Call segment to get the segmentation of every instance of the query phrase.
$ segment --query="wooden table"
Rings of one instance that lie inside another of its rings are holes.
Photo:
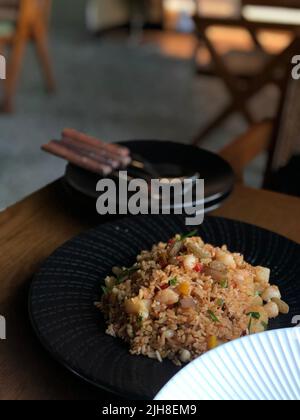
[[[61,200],[61,183],[57,181],[1,213],[0,214],[0,314],[5,316],[7,321],[7,341],[0,341],[0,399],[100,399],[111,400],[111,396],[84,383],[56,363],[43,349],[32,332],[27,313],[27,293],[32,275],[49,255],[64,242],[94,224],[80,219],[70,210],[66,199]],[[300,243],[300,199],[269,192],[237,186],[233,195],[222,208],[215,212],[216,215],[237,219],[270,229]]]

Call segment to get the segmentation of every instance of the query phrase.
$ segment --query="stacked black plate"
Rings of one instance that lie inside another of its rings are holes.
[[[197,177],[205,180],[205,190],[204,205],[207,213],[219,207],[228,197],[232,191],[234,183],[234,175],[231,166],[217,155],[202,149],[189,145],[165,141],[150,140],[123,141],[121,144],[128,147],[133,155],[136,155],[148,162],[155,168],[155,172],[162,178],[180,178],[184,177],[189,178],[197,175]],[[99,176],[72,165],[68,165],[65,176],[64,183],[66,189],[68,193],[77,199],[82,200],[87,204],[89,201],[95,210],[95,201],[99,195],[96,190],[96,185],[99,180]],[[192,205],[198,204],[195,196]]]

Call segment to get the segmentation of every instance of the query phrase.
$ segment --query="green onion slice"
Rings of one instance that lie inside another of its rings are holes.
[[[209,309],[208,314],[212,320],[213,322],[218,323],[220,322],[218,318],[214,313],[214,312],[210,310]]]

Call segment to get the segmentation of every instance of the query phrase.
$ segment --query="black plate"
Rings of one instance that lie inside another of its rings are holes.
[[[148,140],[137,140],[135,141],[127,141],[119,143],[129,148],[133,154],[140,156],[151,163],[154,166],[161,177],[174,177],[191,176],[198,172],[201,178],[205,180],[205,202],[207,208],[212,208],[226,199],[232,190],[234,183],[234,175],[231,166],[219,156],[215,154],[197,147],[168,141]],[[65,180],[72,188],[89,197],[95,199],[98,197],[95,186],[99,180],[99,176],[72,165],[68,165],[65,176]]]
[[[166,240],[176,233],[186,232],[186,228],[182,217],[174,216],[139,216],[101,226],[73,239],[55,252],[46,262],[34,279],[31,289],[29,303],[31,320],[37,335],[47,350],[61,363],[69,369],[91,383],[128,398],[143,398],[152,399],[161,388],[178,370],[171,362],[165,360],[162,364],[142,356],[131,356],[124,343],[105,334],[105,324],[101,314],[93,306],[94,301],[98,300],[102,281],[114,265],[129,266],[135,261],[135,257],[141,250],[149,248],[155,243]],[[283,298],[291,307],[290,315],[282,316],[271,322],[270,328],[292,327],[292,317],[300,314],[300,246],[280,236],[257,227],[230,220],[215,218],[206,218],[205,222],[199,229],[199,233],[206,241],[216,245],[228,244],[230,250],[243,253],[251,264],[269,266],[272,270],[271,282],[281,288]]]

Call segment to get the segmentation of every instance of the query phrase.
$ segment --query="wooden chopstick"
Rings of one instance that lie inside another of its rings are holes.
[[[113,172],[113,168],[109,165],[98,161],[93,158],[88,156],[84,153],[78,149],[73,148],[64,143],[60,141],[55,140],[51,140],[48,144],[42,146],[43,150],[58,157],[62,158],[77,166],[89,171],[106,176]]]
[[[73,149],[74,151],[91,158],[95,160],[100,163],[110,166],[114,169],[116,169],[121,166],[119,165],[121,164],[119,160],[118,160],[113,157],[108,156],[100,150],[98,149],[92,148],[91,146],[87,145],[84,143],[71,139],[67,138],[64,138],[59,142],[69,148]]]
[[[47,152],[64,159],[82,168],[95,173],[104,175],[111,175],[118,178],[117,170],[132,167],[133,176],[140,176],[148,180],[155,175],[154,170],[148,172],[145,168],[145,162],[141,159],[137,161],[133,159],[128,148],[115,144],[107,144],[102,141],[72,129],[64,129],[62,133],[62,140],[52,140],[41,148]]]
[[[71,129],[67,128],[62,131],[62,137],[73,138],[71,139],[77,140],[90,145],[91,146],[102,149],[122,157],[129,156],[131,151],[127,148],[123,146],[107,143],[104,142],[94,137],[85,134],[73,129]]]

